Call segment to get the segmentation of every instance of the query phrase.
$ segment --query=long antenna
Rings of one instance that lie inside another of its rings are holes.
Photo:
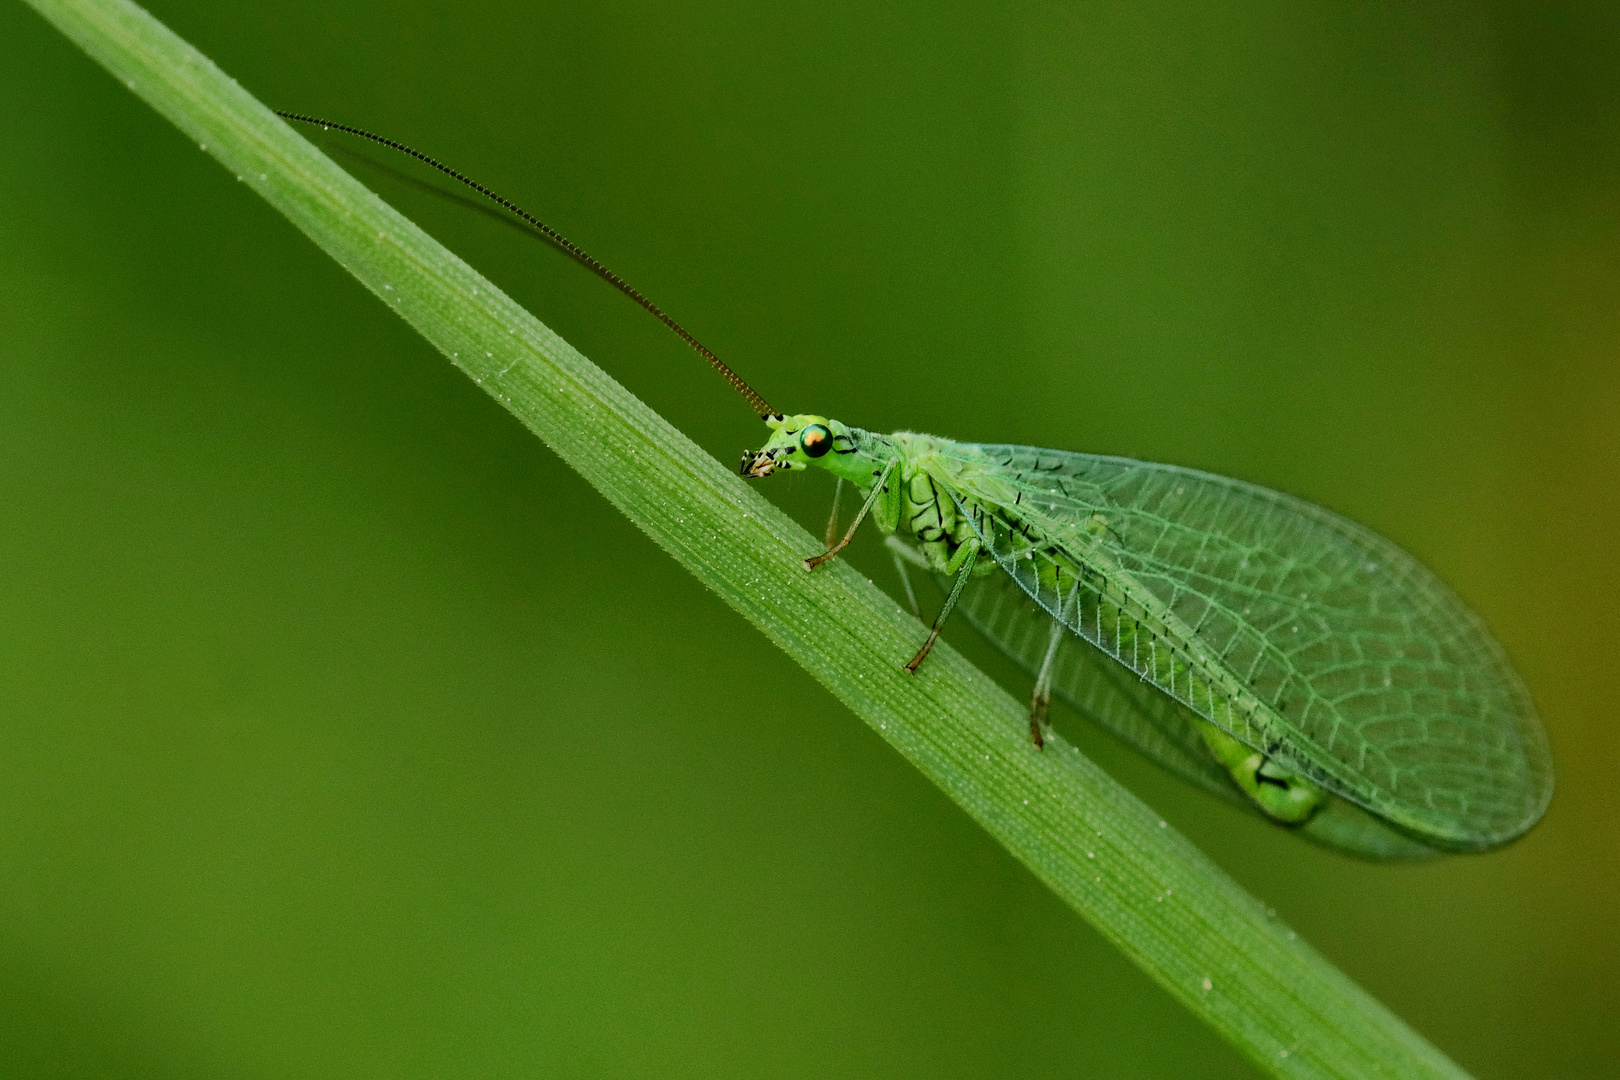
[[[284,119],[340,131],[360,137],[410,156],[455,179],[518,217],[567,254],[616,288],[658,319],[707,360],[738,391],[761,418],[773,418],[781,415],[727,365],[683,327],[637,290],[574,243],[512,202],[457,171],[414,149],[395,141],[355,127],[305,115],[277,110],[276,114]]]

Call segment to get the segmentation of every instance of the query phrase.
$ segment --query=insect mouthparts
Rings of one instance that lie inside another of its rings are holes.
[[[739,474],[745,478],[761,478],[771,475],[777,467],[777,458],[774,452],[763,450],[758,451],[744,451],[739,468]]]

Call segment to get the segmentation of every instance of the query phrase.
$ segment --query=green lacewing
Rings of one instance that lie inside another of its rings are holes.
[[[830,522],[826,550],[804,560],[809,570],[838,555],[868,517],[884,533],[915,610],[908,567],[932,577],[945,597],[929,633],[905,667],[915,673],[954,611],[1035,676],[1029,716],[1032,747],[1043,747],[1048,704],[1053,694],[1183,779],[1328,846],[1378,860],[1490,849],[1522,836],[1542,816],[1554,787],[1550,751],[1530,696],[1499,644],[1455,594],[1410,555],[1366,528],[1312,504],[1245,482],[1173,466],[1034,447],[961,443],[911,432],[879,435],[817,414],[782,414],[662,310],[563,236],[497,194],[414,149],[359,129],[297,114],[280,113],[287,119],[347,132],[413,156],[494,201],[652,313],[718,369],[769,427],[769,439],[740,462],[745,479],[819,467],[863,493],[861,508],[840,538]]]

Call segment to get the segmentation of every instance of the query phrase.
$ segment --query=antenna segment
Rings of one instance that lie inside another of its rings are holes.
[[[781,415],[727,365],[676,321],[624,280],[571,241],[512,202],[457,171],[422,153],[403,144],[358,128],[305,115],[277,110],[276,114],[284,119],[344,132],[373,142],[405,154],[453,178],[515,215],[568,255],[609,283],[659,320],[702,356],[738,391],[761,418],[773,418]]]

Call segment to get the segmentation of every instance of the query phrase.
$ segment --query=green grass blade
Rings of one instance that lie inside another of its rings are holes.
[[[1174,995],[1263,1068],[1282,1077],[1423,1077],[1463,1075],[1453,1064],[1303,943],[1151,811],[1074,750],[1056,739],[1044,754],[1030,748],[1022,705],[944,646],[915,679],[899,668],[919,640],[917,622],[857,573],[840,563],[807,575],[799,561],[815,540],[449,252],[356,182],[211,64],[140,9],[119,0],[30,0],[31,4],[145,100],[269,201],[530,428],[677,560],[758,626],[988,829],[1047,884]]]

